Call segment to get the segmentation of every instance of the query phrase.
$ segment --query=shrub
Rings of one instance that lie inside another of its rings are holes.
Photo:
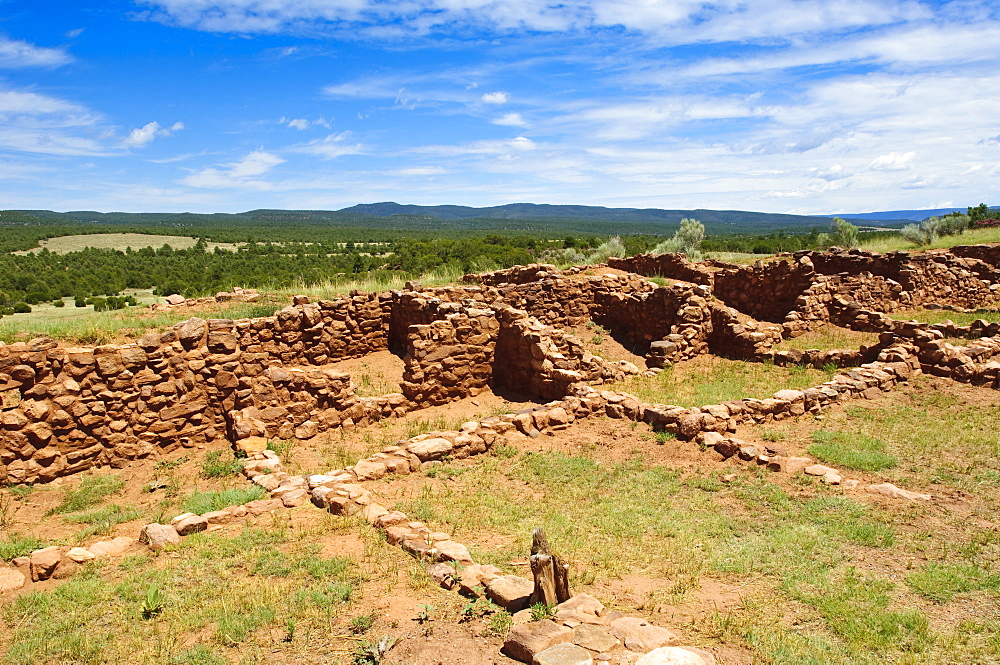
[[[32,312],[32,309],[28,303],[24,302],[18,302],[13,305],[12,309],[13,313],[28,313]]]
[[[853,249],[860,246],[859,232],[857,227],[843,219],[839,218],[834,218],[829,237],[829,241],[831,245],[847,249]]]
[[[705,230],[704,225],[696,219],[686,218],[681,220],[680,227],[673,237],[659,244],[653,249],[653,253],[682,253],[690,260],[701,260],[700,248],[704,240]]]

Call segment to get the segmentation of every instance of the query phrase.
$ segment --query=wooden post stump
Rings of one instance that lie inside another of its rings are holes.
[[[566,601],[571,597],[568,581],[568,565],[552,552],[543,528],[539,527],[534,529],[532,542],[531,553],[529,560],[534,580],[534,590],[530,599],[531,604],[544,603],[548,608]]]

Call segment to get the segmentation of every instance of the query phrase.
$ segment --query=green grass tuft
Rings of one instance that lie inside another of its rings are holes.
[[[827,464],[862,471],[875,472],[894,467],[898,464],[898,459],[883,452],[885,446],[884,442],[862,433],[837,432],[821,430],[812,434],[814,443],[808,447],[808,452]]]
[[[247,488],[240,488],[218,491],[194,492],[187,497],[183,504],[183,510],[200,515],[209,512],[223,509],[231,505],[240,505],[264,498],[266,491],[260,487],[255,485]]]
[[[932,562],[927,564],[920,570],[906,577],[906,582],[916,592],[938,603],[947,603],[957,594],[981,590],[1000,592],[1000,576],[991,574],[976,565],[946,564]]]
[[[119,491],[124,487],[125,481],[116,475],[107,475],[99,476],[95,475],[84,478],[76,489],[68,491],[62,502],[50,510],[48,514],[60,514],[80,511],[99,503],[106,497]]]

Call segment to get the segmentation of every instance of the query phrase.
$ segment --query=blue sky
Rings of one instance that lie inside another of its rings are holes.
[[[566,2],[461,0],[0,0],[0,209],[234,212],[259,208],[336,209],[363,202],[486,205],[520,202],[825,213],[1000,204],[1000,3],[984,0],[943,3],[895,0],[578,0]]]

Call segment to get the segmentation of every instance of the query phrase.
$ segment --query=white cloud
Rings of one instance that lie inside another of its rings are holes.
[[[577,32],[615,27],[653,35],[673,43],[690,43],[779,38],[786,39],[792,35],[885,24],[929,16],[930,11],[915,0],[724,0],[709,4],[696,0],[587,0],[556,4],[540,0],[522,0],[500,3],[493,0],[425,0],[393,3],[374,0],[234,0],[215,4],[202,0],[136,0],[150,9],[138,15],[146,19],[213,32],[258,33],[298,32],[352,34],[389,40],[469,27],[495,31]]]
[[[185,125],[181,122],[177,122],[168,128],[161,128],[157,121],[153,121],[140,128],[133,129],[129,135],[123,141],[123,146],[129,148],[135,148],[142,147],[148,144],[158,137],[167,137],[178,131],[182,130]]]
[[[869,165],[869,169],[876,171],[896,171],[907,170],[915,157],[915,152],[911,151],[904,153],[900,153],[894,152],[876,157]]]
[[[277,121],[281,124],[300,131],[309,129],[310,127],[319,126],[329,129],[331,125],[329,120],[322,117],[315,120],[311,120],[304,118],[288,118],[283,116]]]
[[[350,132],[342,132],[327,135],[323,138],[289,147],[288,151],[315,155],[327,160],[347,155],[364,154],[364,146],[359,143],[348,143],[347,141],[351,136]]]
[[[388,175],[411,176],[431,176],[447,174],[449,171],[440,167],[432,167],[426,166],[424,167],[412,167],[390,171],[387,173]]]
[[[504,126],[526,127],[528,124],[526,120],[518,113],[508,113],[500,118],[493,120],[493,124]]]
[[[510,98],[509,93],[498,91],[483,94],[481,98],[482,103],[498,105],[506,104]]]
[[[286,161],[280,157],[262,149],[258,149],[236,162],[221,165],[221,168],[207,168],[192,174],[182,179],[182,184],[198,188],[212,188],[216,189],[238,187],[259,190],[267,190],[273,187],[268,183],[254,178],[265,174],[276,166]]]
[[[71,56],[61,49],[55,49],[36,46],[27,42],[13,39],[0,35],[0,67],[11,68],[36,67],[54,67],[67,64],[73,60]]]

